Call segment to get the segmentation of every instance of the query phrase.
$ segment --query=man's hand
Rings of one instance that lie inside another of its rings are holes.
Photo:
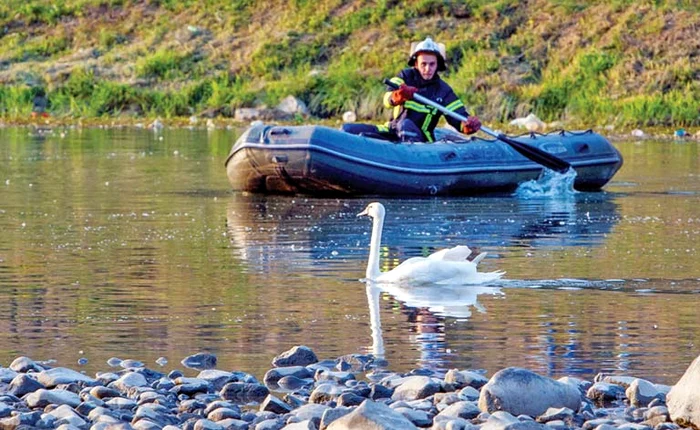
[[[404,84],[401,84],[398,89],[392,92],[391,97],[391,101],[393,105],[398,105],[402,104],[407,101],[412,99],[414,94],[418,91],[418,88]]]
[[[461,122],[461,129],[462,133],[467,134],[472,134],[477,132],[481,128],[481,123],[479,119],[475,116],[469,116],[466,121]]]

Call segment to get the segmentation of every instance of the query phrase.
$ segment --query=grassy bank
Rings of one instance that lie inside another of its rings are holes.
[[[30,116],[34,97],[44,90],[51,115],[60,118],[174,118],[195,115],[231,117],[239,107],[274,106],[290,93],[304,101],[315,119],[335,118],[347,110],[355,110],[360,120],[381,121],[386,114],[381,106],[382,78],[392,75],[405,65],[410,42],[431,36],[447,45],[449,69],[445,76],[472,111],[488,121],[503,122],[533,112],[546,121],[592,125],[693,127],[700,125],[700,61],[696,58],[700,49],[700,6],[689,0],[604,1],[544,0],[467,0],[364,1],[318,0],[264,1],[252,0],[147,0],[5,0],[0,6],[0,117],[17,122]]]

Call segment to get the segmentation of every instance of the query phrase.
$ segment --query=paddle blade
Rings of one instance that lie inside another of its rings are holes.
[[[572,165],[564,160],[536,147],[517,141],[508,137],[501,133],[500,133],[495,137],[509,145],[518,152],[527,158],[540,164],[550,169],[560,173],[564,173],[570,169]]]

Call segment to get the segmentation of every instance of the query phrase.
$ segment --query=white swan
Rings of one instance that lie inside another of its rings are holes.
[[[384,206],[378,202],[372,202],[358,216],[370,216],[373,220],[373,225],[368,263],[365,279],[380,283],[443,284],[481,284],[498,280],[505,272],[500,271],[483,273],[477,272],[477,265],[487,254],[481,253],[471,261],[466,260],[472,252],[466,245],[438,251],[427,257],[417,257],[409,258],[391,271],[382,273],[380,270],[379,259],[380,246],[385,212]]]

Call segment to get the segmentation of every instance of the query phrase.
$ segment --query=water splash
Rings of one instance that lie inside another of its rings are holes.
[[[544,169],[538,179],[525,182],[520,184],[514,193],[514,196],[524,199],[549,198],[553,197],[558,198],[564,198],[573,197],[577,192],[574,188],[574,183],[577,173],[572,167],[568,171],[562,174],[549,169]]]

